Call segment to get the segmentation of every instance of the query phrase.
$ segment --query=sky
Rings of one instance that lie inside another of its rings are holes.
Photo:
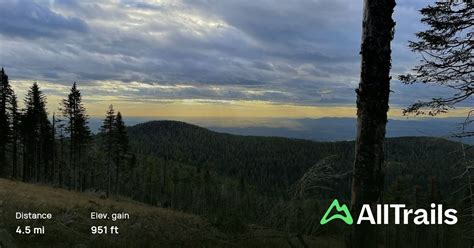
[[[48,98],[48,112],[57,111],[59,101],[66,96],[73,82],[78,82],[89,116],[102,116],[110,103],[127,116],[154,118],[227,117],[254,118],[258,117],[293,118],[355,117],[355,89],[359,83],[362,0],[164,0],[144,1],[110,0],[97,1],[89,0],[0,0],[2,12],[0,16],[0,66],[4,67],[16,92],[21,98],[33,81],[37,81]],[[401,109],[419,99],[429,99],[443,94],[444,89],[417,85],[406,86],[396,80],[397,76],[408,72],[421,58],[407,49],[408,41],[414,39],[414,33],[423,29],[418,10],[435,1],[421,0],[399,0],[395,10],[396,32],[392,47],[391,117],[401,116]],[[465,116],[463,108],[451,112],[450,116]]]

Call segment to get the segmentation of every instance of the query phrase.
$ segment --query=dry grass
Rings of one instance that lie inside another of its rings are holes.
[[[198,216],[161,208],[149,206],[145,204],[129,200],[101,199],[97,196],[92,194],[73,192],[62,189],[46,186],[29,184],[2,179],[0,179],[0,199],[3,203],[3,216],[0,216],[0,221],[13,236],[17,245],[21,247],[288,247],[301,245],[296,238],[290,238],[284,233],[256,226],[248,226],[246,233],[234,234],[224,233],[213,226],[205,219]],[[19,221],[14,219],[16,211],[33,212],[49,212],[53,214],[53,220],[37,221]],[[110,220],[90,220],[90,211],[102,212],[110,214],[116,212],[126,212],[130,214],[130,220],[118,220],[114,222]],[[343,243],[334,238],[304,238],[310,247],[339,247]],[[33,235],[27,236],[15,234],[17,225],[45,226],[46,235]],[[90,234],[90,228],[94,225],[119,226],[119,235],[105,235],[99,236]]]

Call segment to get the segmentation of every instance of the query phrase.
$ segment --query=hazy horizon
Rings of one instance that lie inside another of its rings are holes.
[[[201,117],[193,118],[189,117],[185,118],[168,117],[154,118],[132,117],[128,117],[124,119],[126,125],[130,127],[135,125],[152,121],[178,121],[206,128],[213,131],[238,135],[253,136],[267,136],[291,138],[305,139],[317,141],[344,141],[355,140],[356,128],[356,118],[346,117],[301,118],[246,118],[242,117],[226,118],[217,118]],[[421,136],[443,138],[458,141],[469,144],[474,144],[474,137],[467,137],[463,139],[455,138],[454,134],[459,132],[464,118],[449,117],[447,118],[423,118],[409,119],[405,118],[389,119],[387,127],[387,137],[406,137]],[[94,133],[98,132],[103,120],[101,117],[92,117],[89,121],[89,126]]]

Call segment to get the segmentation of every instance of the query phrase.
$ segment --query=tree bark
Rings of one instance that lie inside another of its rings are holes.
[[[390,88],[391,48],[390,46],[395,24],[392,18],[392,14],[395,6],[395,0],[365,0],[364,5],[361,56],[361,75],[359,87],[356,91],[357,95],[357,134],[353,172],[351,208],[351,213],[356,222],[363,204],[370,204],[374,210],[375,205],[380,202],[384,183],[384,176],[382,168],[384,161],[384,149],[383,145],[385,136]],[[377,246],[377,240],[376,225],[364,222],[359,225],[354,223],[349,240],[348,246],[356,248],[362,247],[368,248]]]

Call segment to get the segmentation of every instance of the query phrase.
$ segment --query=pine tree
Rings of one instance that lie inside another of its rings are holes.
[[[53,113],[52,124],[52,128],[51,132],[52,140],[51,154],[52,160],[51,167],[51,171],[49,175],[49,181],[52,183],[54,183],[56,171],[56,161],[57,163],[56,154],[56,126],[57,122],[56,120],[55,113]]]
[[[106,191],[106,196],[109,197],[111,188],[111,178],[113,158],[114,151],[113,151],[115,139],[115,125],[116,117],[115,112],[112,105],[110,105],[106,113],[106,116],[100,129],[100,134],[102,138],[102,147],[105,151],[106,155],[106,168],[107,166],[106,175],[107,180]]]
[[[116,175],[115,173],[116,194],[120,193],[121,178],[122,174],[122,167],[123,161],[126,156],[128,152],[128,137],[125,124],[124,124],[121,113],[119,111],[116,116],[114,124],[115,134],[115,141],[116,149],[114,149],[116,152],[115,157],[116,155]]]
[[[463,102],[469,102],[474,94],[473,80],[474,76],[474,44],[473,40],[474,36],[474,2],[470,0],[464,1],[439,1],[434,4],[421,9],[420,12],[424,17],[420,20],[429,28],[416,34],[418,40],[409,42],[411,50],[422,55],[422,59],[419,65],[415,66],[411,74],[403,75],[399,77],[401,81],[407,84],[420,83],[436,86],[445,87],[448,93],[442,97],[434,98],[427,100],[423,99],[409,106],[404,112],[418,115],[422,114],[435,115],[446,112]],[[474,131],[463,130],[458,136],[474,136]],[[469,119],[474,113],[474,109],[470,108],[469,115],[467,120],[468,124],[474,121]]]
[[[24,165],[23,180],[29,180],[33,179],[38,182],[48,172],[48,168],[50,164],[51,158],[49,151],[52,139],[51,136],[51,125],[47,117],[46,104],[46,98],[40,89],[37,83],[35,82],[28,92],[24,102],[26,107],[22,122],[22,133],[24,145]]]
[[[11,120],[11,132],[12,154],[12,177],[14,178],[18,178],[18,150],[20,135],[20,118],[21,118],[20,114],[18,110],[17,99],[16,95],[13,93],[11,96],[10,104]]]
[[[65,125],[62,121],[61,119],[56,118],[55,120],[57,124],[57,131],[59,138],[59,149],[58,153],[59,153],[57,164],[58,178],[58,183],[60,187],[64,186],[64,182],[65,164],[66,164],[65,157],[65,151],[64,146],[65,148],[65,141],[64,143],[65,137],[65,133],[64,135],[65,129]]]
[[[91,133],[88,124],[88,117],[84,106],[83,106],[81,94],[77,87],[76,81],[74,82],[68,97],[62,101],[60,109],[63,118],[66,119],[65,127],[66,131],[69,135],[69,169],[70,175],[69,188],[73,188],[76,190],[82,190],[86,187],[85,182],[85,177],[86,165],[84,157],[86,151],[84,148],[91,139]]]
[[[11,116],[8,110],[10,99],[13,92],[9,83],[8,77],[5,73],[3,66],[0,72],[0,177],[6,177],[7,157],[7,145],[9,141],[10,127],[10,122]]]

